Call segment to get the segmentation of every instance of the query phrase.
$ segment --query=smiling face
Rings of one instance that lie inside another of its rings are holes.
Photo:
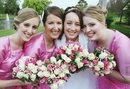
[[[84,34],[88,37],[88,39],[92,41],[96,41],[101,38],[102,38],[102,34],[104,33],[104,29],[103,29],[105,26],[103,22],[100,22],[96,19],[92,18],[88,16],[84,16],[83,18],[84,26],[83,30]]]
[[[76,16],[78,15],[73,12],[71,12],[67,14],[66,15],[64,23],[64,32],[67,39],[67,40],[71,40],[76,41],[78,38],[78,36],[80,32],[81,27],[80,26],[80,21],[78,16]]]
[[[57,39],[58,38],[62,31],[62,25],[63,27],[62,23],[62,19],[57,16],[56,16],[52,14],[50,14],[49,16],[48,14],[46,21],[44,25],[45,29],[45,36],[49,39],[54,40],[52,39]]]
[[[36,17],[26,20],[23,22],[17,25],[15,23],[16,29],[17,27],[17,32],[16,32],[20,37],[23,41],[28,41],[33,37],[37,30],[39,25],[39,18]]]

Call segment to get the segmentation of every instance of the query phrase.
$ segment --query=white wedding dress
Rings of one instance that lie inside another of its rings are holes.
[[[64,85],[59,87],[58,89],[96,89],[96,85],[97,79],[96,81],[97,76],[95,76],[90,68],[87,69],[83,71],[77,72],[79,73],[71,74],[71,76],[68,80]],[[83,49],[87,49],[88,45],[87,47],[88,41],[88,40],[85,35],[81,32],[79,35],[79,41],[83,48]],[[66,39],[65,35],[63,35],[61,40],[56,40],[55,43],[57,47],[64,46],[66,43]]]

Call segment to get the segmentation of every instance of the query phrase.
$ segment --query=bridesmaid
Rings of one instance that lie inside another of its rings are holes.
[[[12,78],[12,69],[15,65],[15,61],[16,61],[21,57],[23,56],[23,51],[25,42],[29,41],[34,35],[36,32],[38,28],[40,23],[40,19],[38,13],[33,9],[29,8],[25,8],[19,11],[17,16],[14,19],[14,28],[16,31],[15,33],[9,36],[1,37],[0,40],[0,89],[2,88],[3,89],[22,89],[23,87],[27,89],[27,87],[24,87],[26,84],[17,79]]]
[[[35,58],[40,59],[42,60],[50,58],[54,53],[54,51],[56,47],[54,42],[56,38],[57,39],[59,37],[62,31],[62,26],[63,28],[62,21],[63,15],[62,11],[59,7],[55,6],[50,6],[52,7],[48,7],[44,12],[44,15],[42,21],[43,21],[44,29],[43,31],[36,35],[27,43],[26,42],[25,49],[25,55],[33,57],[37,57]],[[38,89],[50,89],[50,87],[46,84],[40,84],[40,86],[38,86]]]
[[[98,79],[98,85],[97,89],[130,89],[130,55],[128,51],[130,50],[130,39],[126,36],[118,31],[114,29],[115,30],[107,28],[106,26],[105,19],[106,21],[107,10],[104,10],[102,7],[98,6],[89,6],[84,12],[83,20],[84,22],[84,27],[83,31],[84,33],[88,38],[90,40],[95,42],[95,47],[98,46],[104,47],[108,49],[108,50],[114,54],[115,58],[115,60],[117,64],[116,68],[113,69],[111,73],[105,76],[99,76]],[[92,49],[91,47],[90,51],[94,51]]]
[[[81,46],[82,44],[83,49],[88,49],[87,44],[88,44],[88,40],[86,36],[83,33],[81,29],[83,28],[83,25],[82,12],[79,8],[75,7],[71,6],[73,7],[67,7],[64,13],[63,21],[64,25],[64,33],[61,38],[62,39],[56,40],[56,43],[57,47],[64,46],[68,40],[71,40],[75,42],[80,42]],[[71,74],[71,76],[68,80],[63,86],[59,87],[59,89],[81,89],[79,88],[84,89],[95,89],[96,87],[96,76],[92,73],[91,69],[86,69],[86,70],[78,72],[79,73]]]

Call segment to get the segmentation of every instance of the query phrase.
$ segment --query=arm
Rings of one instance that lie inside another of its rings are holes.
[[[118,46],[115,52],[115,57],[117,64],[118,70],[113,70],[111,74],[109,75],[112,77],[117,80],[121,82],[130,84],[130,55],[128,51],[130,50],[130,40],[129,39],[125,39],[122,41],[126,43],[120,44],[122,43],[118,43],[117,42]]]
[[[17,79],[12,79],[14,80],[0,80],[0,88],[10,87],[12,86],[23,85],[27,85],[21,81]]]

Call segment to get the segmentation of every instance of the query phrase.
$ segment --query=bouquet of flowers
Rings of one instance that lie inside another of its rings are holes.
[[[65,64],[63,64],[62,60],[58,60],[54,57],[53,56],[49,59],[45,59],[44,61],[40,60],[35,60],[37,59],[29,56],[25,56],[23,57],[17,61],[16,62],[16,67],[13,68],[13,77],[17,77],[19,79],[23,82],[25,83],[29,83],[37,81],[39,83],[47,84],[50,85],[51,89],[57,89],[59,85],[60,86],[63,85],[67,80],[70,75],[68,68],[69,67]]]
[[[40,71],[38,69],[38,61],[35,60],[37,59],[29,56],[25,56],[23,57],[17,61],[16,61],[15,65],[17,66],[13,68],[13,77],[16,77],[22,81],[22,82],[26,83],[29,82],[27,83],[33,82],[40,78],[38,75],[38,74]]]
[[[89,60],[89,65],[88,66],[93,69],[91,70],[93,71],[95,75],[100,76],[104,76],[105,74],[109,74],[114,67],[116,66],[116,62],[114,60],[114,55],[111,53],[105,48],[101,47],[96,47],[98,48],[95,48],[94,52],[89,54],[89,55],[86,59],[88,62]]]
[[[83,58],[86,57],[87,57],[89,53],[88,54],[88,50],[84,49],[86,50],[83,50],[82,47],[79,42],[68,41],[66,45],[64,46],[60,46],[62,47],[57,48],[55,52],[56,52],[57,58],[59,60],[63,60],[63,62],[65,65],[66,63],[69,69],[70,73],[73,73],[78,72],[87,68],[88,62],[88,61]]]
[[[52,89],[56,89],[60,86],[64,84],[70,76],[70,72],[69,72],[67,64],[65,64],[61,61],[63,60],[57,60],[56,57],[53,56],[49,59],[44,59],[44,61],[39,62],[39,67],[40,73],[39,71],[38,75],[40,78],[39,82],[45,84],[49,84],[51,88]]]

